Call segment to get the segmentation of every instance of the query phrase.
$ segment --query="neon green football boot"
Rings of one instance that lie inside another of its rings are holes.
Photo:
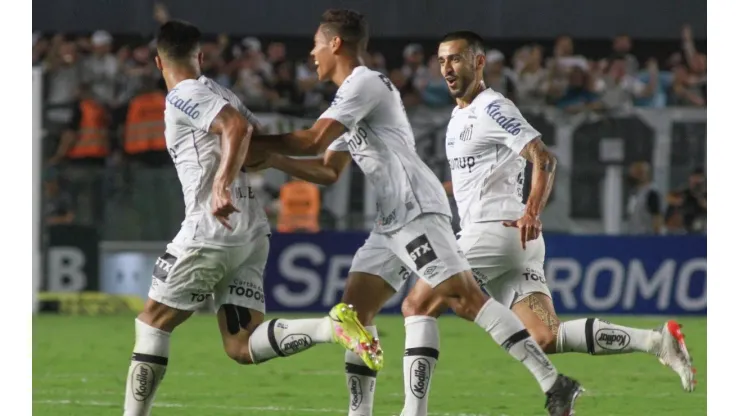
[[[360,322],[356,312],[352,306],[344,303],[339,303],[332,308],[329,315],[332,321],[334,342],[342,345],[348,350],[357,354],[369,368],[375,371],[382,369],[384,361],[382,349],[378,339],[373,337]]]

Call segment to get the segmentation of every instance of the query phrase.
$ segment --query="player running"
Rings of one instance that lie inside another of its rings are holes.
[[[446,136],[446,150],[451,172],[451,183],[461,219],[461,230],[458,242],[473,270],[476,278],[493,298],[512,309],[546,353],[578,352],[596,355],[618,354],[638,351],[654,354],[680,376],[683,388],[689,392],[694,390],[694,370],[680,327],[675,321],[669,321],[657,330],[638,329],[616,325],[601,319],[591,318],[560,322],[555,312],[544,274],[545,243],[542,237],[539,216],[549,197],[554,178],[556,159],[542,141],[540,133],[527,122],[514,104],[499,93],[487,88],[483,81],[485,54],[482,39],[475,33],[464,31],[447,34],[438,47],[438,60],[449,89],[458,104],[452,113]],[[533,164],[531,191],[526,205],[522,204],[522,189],[526,160]]]
[[[578,383],[559,374],[513,313],[506,307],[487,297],[477,285],[452,231],[449,203],[441,183],[415,152],[413,133],[398,92],[387,77],[362,65],[358,57],[367,45],[367,25],[361,14],[345,10],[329,10],[323,14],[321,23],[314,37],[315,45],[311,53],[316,62],[319,80],[332,80],[339,88],[331,107],[325,111],[310,129],[279,135],[255,137],[252,144],[256,149],[289,155],[316,155],[326,151],[324,161],[312,160],[294,161],[278,167],[291,174],[321,183],[331,182],[348,163],[350,155],[370,180],[378,196],[378,211],[376,224],[365,244],[355,255],[343,300],[358,308],[360,319],[366,325],[404,280],[404,275],[387,268],[400,260],[407,273],[414,272],[421,276],[403,304],[406,330],[406,347],[404,359],[404,377],[406,398],[403,416],[427,415],[427,394],[439,352],[439,333],[435,317],[440,303],[449,304],[458,315],[476,323],[533,373],[547,397],[546,405],[551,415],[569,415],[581,389]],[[359,384],[366,398],[371,399],[374,386],[374,373],[347,355],[348,383],[350,391]],[[361,399],[350,403],[350,415],[369,415],[372,407]]]
[[[165,108],[166,142],[182,184],[187,214],[179,232],[155,265],[149,296],[144,310],[135,321],[136,339],[126,384],[124,416],[138,416],[150,414],[155,393],[167,369],[171,332],[188,318],[209,296],[213,296],[218,316],[218,323],[227,355],[240,364],[253,364],[298,353],[320,343],[339,343],[360,356],[370,368],[378,369],[373,357],[379,353],[371,337],[353,316],[345,314],[346,305],[337,305],[326,318],[296,320],[274,319],[264,323],[265,299],[263,288],[263,274],[269,249],[269,227],[263,210],[250,188],[247,174],[242,170],[256,120],[233,93],[200,74],[202,56],[199,45],[200,33],[196,27],[184,22],[172,21],[161,26],[157,38],[157,67],[161,70],[169,91]]]

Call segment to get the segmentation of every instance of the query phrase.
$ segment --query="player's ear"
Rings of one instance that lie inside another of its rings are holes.
[[[342,46],[343,44],[343,40],[339,37],[337,36],[333,36],[330,42],[330,48],[331,46],[332,53],[337,54],[339,50]]]
[[[157,69],[161,71],[163,70],[162,61],[158,54],[154,58]]]
[[[199,65],[202,66],[204,61],[204,56],[203,52],[198,52],[197,56],[198,62]]]
[[[486,62],[485,55],[481,54],[477,54],[475,58],[475,66],[476,70],[482,70],[484,67]]]

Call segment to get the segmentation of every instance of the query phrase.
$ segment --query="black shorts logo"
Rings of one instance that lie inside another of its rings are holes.
[[[167,277],[173,266],[177,260],[177,258],[169,253],[165,253],[165,254],[158,258],[155,262],[153,273],[153,277],[161,281],[166,281]]]
[[[421,235],[410,242],[405,247],[411,258],[414,262],[418,270],[420,270],[430,263],[438,258],[431,245],[426,235]]]

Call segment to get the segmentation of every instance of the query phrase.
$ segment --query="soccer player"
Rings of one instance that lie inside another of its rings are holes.
[[[553,184],[556,159],[541,140],[541,135],[527,122],[514,104],[499,93],[487,88],[483,81],[485,54],[482,39],[474,33],[463,31],[447,34],[439,44],[438,57],[442,74],[458,106],[453,110],[446,134],[446,150],[451,172],[451,183],[461,219],[461,230],[458,242],[479,281],[493,298],[512,309],[546,353],[578,352],[596,355],[619,354],[638,351],[655,355],[680,376],[683,388],[687,391],[694,390],[694,373],[691,360],[679,324],[670,320],[657,330],[638,329],[616,325],[596,317],[560,322],[555,312],[544,274],[545,243],[542,237],[539,216],[547,201]],[[521,201],[526,160],[533,164],[531,191],[525,206]]]
[[[384,75],[361,65],[359,58],[367,43],[367,25],[362,15],[348,10],[330,10],[325,12],[314,38],[315,45],[311,53],[316,62],[319,80],[332,80],[339,88],[331,107],[324,112],[311,128],[286,134],[254,137],[252,146],[262,151],[293,155],[317,155],[325,151],[324,161],[306,160],[281,166],[286,172],[317,182],[330,183],[352,157],[370,180],[378,196],[376,225],[365,244],[355,255],[343,300],[357,307],[362,322],[367,325],[387,299],[403,282],[404,274],[417,273],[421,278],[412,289],[403,305],[406,330],[406,347],[404,359],[405,404],[403,412],[405,416],[427,415],[427,393],[439,353],[439,335],[435,315],[441,302],[451,306],[459,316],[475,322],[532,372],[547,396],[546,405],[551,415],[569,414],[581,389],[578,383],[557,373],[553,365],[531,338],[522,324],[508,308],[487,297],[475,282],[469,266],[458,246],[451,225],[451,212],[442,184],[416,153],[413,134],[398,91]],[[350,392],[359,385],[370,401],[374,384],[373,373],[347,355],[347,375]],[[372,408],[360,400],[350,404],[350,415],[369,415]],[[403,274],[383,275],[396,258],[406,267]]]
[[[201,53],[199,46],[200,31],[195,27],[185,22],[170,21],[160,27],[157,38],[157,67],[161,70],[169,91],[165,108],[166,142],[183,188],[186,215],[179,232],[155,265],[149,296],[144,310],[135,321],[135,345],[126,384],[124,416],[149,415],[156,391],[167,369],[171,332],[188,319],[207,297],[213,296],[224,348],[228,356],[241,364],[254,364],[304,351],[315,344],[337,342],[365,358],[367,366],[375,365],[370,356],[377,353],[361,324],[342,315],[347,305],[338,305],[325,318],[294,320],[274,319],[264,323],[265,297],[263,290],[263,273],[269,249],[269,228],[264,212],[250,188],[248,176],[243,170],[255,119],[235,95],[200,74]]]

